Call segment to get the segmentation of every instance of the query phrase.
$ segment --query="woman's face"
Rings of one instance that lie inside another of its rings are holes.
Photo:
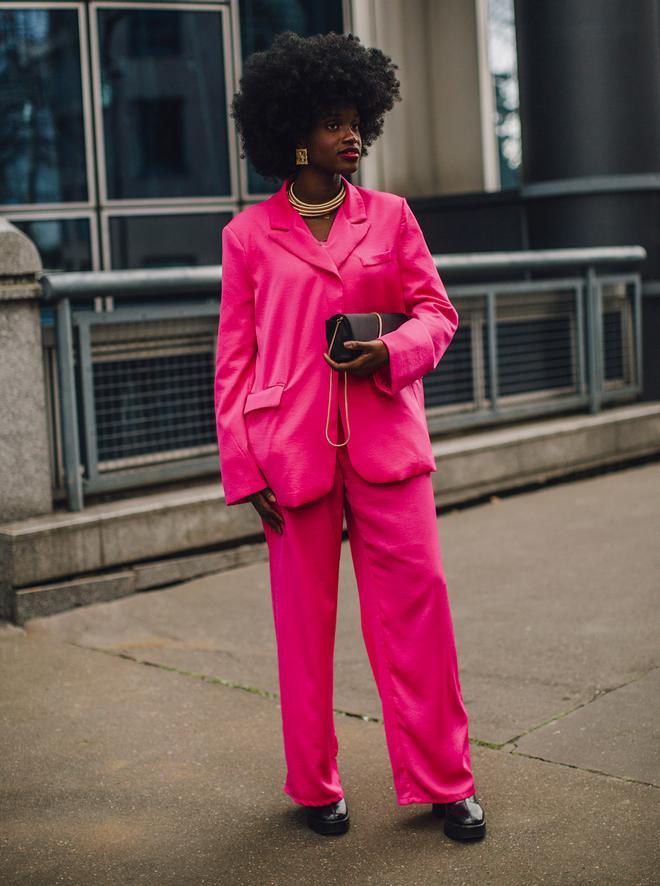
[[[352,105],[334,109],[323,115],[303,143],[307,148],[309,166],[331,174],[339,173],[350,174],[357,170],[361,154],[362,144],[359,129],[360,121],[356,106]]]

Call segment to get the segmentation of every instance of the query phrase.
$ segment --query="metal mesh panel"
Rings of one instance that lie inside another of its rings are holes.
[[[425,405],[429,407],[447,406],[471,402],[474,397],[474,376],[472,354],[472,330],[469,323],[460,326],[437,368],[424,377]]]
[[[499,399],[532,400],[545,395],[574,394],[578,386],[578,352],[575,290],[563,292],[498,292],[495,297],[495,336],[497,352],[497,395]],[[450,412],[460,406],[474,410],[488,408],[492,396],[490,372],[490,343],[486,299],[480,294],[453,297],[460,319],[457,332],[437,368],[424,378],[426,407],[444,407]]]
[[[548,290],[544,292],[510,294],[506,292],[498,293],[495,304],[495,339],[497,354],[497,395],[500,400],[522,400],[576,393],[578,378],[576,329],[577,325],[575,291]],[[490,341],[484,326],[483,337],[486,397],[492,396],[492,381],[490,377]]]
[[[205,352],[98,363],[94,364],[93,371],[98,456],[101,463],[152,453],[183,449],[214,443],[215,437],[212,402],[212,355]]]
[[[635,383],[635,355],[633,322],[632,287],[623,282],[602,284],[603,359],[603,370],[605,386],[609,390]]]
[[[604,353],[604,374],[607,381],[624,379],[624,345],[622,333],[623,321],[621,313],[617,311],[605,311],[603,317]]]
[[[91,382],[88,400],[94,435],[90,439],[99,473],[192,457],[216,451],[213,388],[216,318],[185,316],[167,319],[130,312],[136,321],[126,322],[126,311],[117,311],[117,322],[111,314],[100,317],[91,327]]]
[[[570,317],[539,317],[526,320],[498,321],[496,330],[498,359],[498,395],[502,397],[562,389],[574,390],[576,382]],[[486,367],[489,360],[489,342],[485,328],[483,334]],[[486,396],[491,397],[491,384],[490,373],[486,372]]]

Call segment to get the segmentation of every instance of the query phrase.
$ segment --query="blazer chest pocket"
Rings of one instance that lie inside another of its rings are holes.
[[[390,248],[389,250],[382,252],[369,255],[360,255],[359,257],[363,266],[370,266],[383,264],[391,260],[392,256],[392,251]]]
[[[253,410],[265,407],[274,407],[279,405],[284,387],[284,383],[278,383],[250,393],[247,396],[244,407],[243,412],[245,414]]]

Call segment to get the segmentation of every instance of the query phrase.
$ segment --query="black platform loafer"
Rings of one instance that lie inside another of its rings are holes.
[[[476,796],[472,795],[468,798],[450,803],[433,803],[433,814],[444,819],[444,831],[447,836],[457,840],[466,840],[477,839],[486,835],[485,812],[477,801]]]
[[[307,822],[310,828],[318,833],[326,835],[343,833],[347,831],[349,827],[349,815],[345,798],[341,799],[332,803],[320,806],[307,806]]]

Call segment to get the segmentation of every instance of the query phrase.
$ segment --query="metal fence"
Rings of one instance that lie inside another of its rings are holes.
[[[134,488],[217,473],[219,467],[215,436],[213,381],[221,271],[220,266],[187,269],[51,274],[42,277],[43,309],[54,308],[54,329],[44,335],[55,485],[71,510],[82,510],[85,495]],[[438,367],[423,379],[428,423],[432,433],[577,410],[597,411],[608,401],[634,399],[641,389],[641,284],[634,267],[646,257],[643,248],[634,246],[433,257],[461,318],[458,331]]]

